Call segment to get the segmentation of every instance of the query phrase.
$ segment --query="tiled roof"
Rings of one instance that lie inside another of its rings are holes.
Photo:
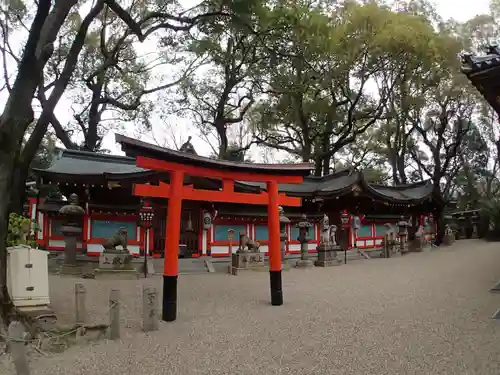
[[[500,103],[499,99],[500,93],[500,49],[496,46],[489,46],[485,55],[461,54],[462,71],[471,83],[480,93],[492,107],[499,116],[500,114]]]
[[[302,184],[279,184],[279,191],[292,196],[307,197],[318,197],[339,196],[349,193],[355,188],[361,188],[364,193],[378,198],[401,203],[415,203],[431,197],[434,186],[428,181],[413,184],[398,186],[386,186],[370,184],[366,182],[362,172],[351,169],[343,169],[333,174],[322,177],[305,176]],[[124,179],[157,174],[156,172],[136,167],[135,158],[129,157],[70,150],[62,150],[49,168],[34,171],[42,176],[51,177],[63,175],[67,179],[85,179],[89,177],[104,177],[111,180],[119,178]],[[213,165],[224,166],[228,168],[242,168],[248,172],[261,172],[263,167],[273,171],[282,170],[288,173],[305,174],[310,164],[299,164],[299,170],[294,172],[289,165],[264,165],[245,163],[239,163],[215,160],[171,150],[158,148],[165,160],[178,162],[181,158],[198,161]],[[266,183],[236,181],[236,188],[243,190],[266,190]],[[128,139],[125,141],[135,145],[135,140]],[[138,146],[145,147],[142,141]]]
[[[149,171],[135,166],[135,158],[114,155],[93,153],[91,152],[72,150],[61,150],[49,168],[45,169],[38,169],[34,171],[43,174],[79,175],[89,175],[94,176],[106,174],[117,175],[141,173]]]

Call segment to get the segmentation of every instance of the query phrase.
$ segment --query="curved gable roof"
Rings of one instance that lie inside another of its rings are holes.
[[[67,150],[60,150],[50,167],[43,169],[34,169],[35,173],[42,175],[54,174],[72,176],[70,175],[79,176],[83,175],[88,176],[116,175],[121,176],[135,174],[151,173],[150,171],[136,166],[134,158],[114,155],[94,153],[91,151]]]
[[[285,184],[279,184],[279,190],[292,196],[311,197],[319,197],[340,196],[352,192],[355,187],[359,187],[369,194],[380,199],[392,201],[398,203],[418,203],[431,197],[433,189],[433,184],[429,181],[425,181],[412,184],[393,186],[380,185],[367,183],[362,172],[351,169],[343,169],[327,176],[321,177],[315,177],[311,176],[305,177],[303,183],[299,185]],[[239,181],[236,185],[242,189],[260,189],[265,190],[267,186],[263,183],[249,182],[243,182]]]
[[[462,71],[473,85],[500,116],[500,103],[497,98],[500,93],[500,49],[496,46],[489,46],[486,55],[481,56],[469,54],[463,54],[461,57]]]
[[[313,167],[311,163],[289,164],[265,164],[229,161],[215,159],[168,149],[118,134],[115,135],[116,142],[120,144],[126,155],[132,157],[143,156],[155,159],[189,165],[215,169],[221,169],[241,172],[282,175],[303,176],[309,175]]]

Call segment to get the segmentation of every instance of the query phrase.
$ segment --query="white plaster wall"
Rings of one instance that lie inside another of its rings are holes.
[[[360,248],[364,247],[366,242],[366,246],[373,246],[374,244],[374,240],[362,240],[364,241],[358,240],[357,242],[357,246]]]
[[[207,246],[208,238],[207,234],[208,232],[207,230],[203,230],[202,233],[202,255],[206,255],[207,253]]]
[[[35,202],[33,205],[32,203],[32,207],[30,217],[33,220],[37,219],[36,218],[36,208],[37,206]]]
[[[65,244],[64,240],[54,240],[50,239],[49,242],[49,246],[60,247],[64,247],[65,245]]]
[[[49,239],[49,246],[52,247],[65,247],[65,241],[63,240],[57,240]],[[82,243],[81,241],[77,241],[76,244],[77,248],[80,249],[82,248]]]
[[[259,249],[261,253],[265,253],[269,251],[269,249],[268,245],[261,245],[259,248]]]
[[[44,217],[43,213],[39,212],[38,215],[38,223],[40,229],[41,229],[38,233],[37,231],[38,237],[38,239],[42,240],[43,239],[44,239],[43,229],[44,221]]]
[[[212,255],[217,254],[227,254],[228,252],[228,247],[226,246],[212,246],[211,249],[211,253]],[[236,251],[236,249],[232,250],[235,251]]]
[[[91,220],[90,216],[87,220],[87,239],[90,239],[91,237]]]

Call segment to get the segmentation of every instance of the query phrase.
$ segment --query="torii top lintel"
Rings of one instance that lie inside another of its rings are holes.
[[[245,181],[264,182],[276,184],[287,184],[302,183],[303,177],[309,175],[312,166],[308,163],[294,164],[264,164],[244,163],[212,159],[204,157],[171,150],[117,134],[116,141],[121,144],[122,149],[128,156],[135,157],[137,166],[146,169],[161,171],[181,173],[187,175],[219,179],[223,181],[223,191],[216,191],[195,189],[191,186],[183,187],[182,198],[190,200],[203,200],[207,201],[254,204],[268,204],[268,194],[264,192],[257,194],[240,193],[234,192],[234,180]],[[135,185],[134,194],[140,196],[169,198],[170,194],[170,185],[161,182],[159,186],[147,185]],[[284,194],[279,194],[279,204],[286,206],[301,206],[300,198],[288,197]]]

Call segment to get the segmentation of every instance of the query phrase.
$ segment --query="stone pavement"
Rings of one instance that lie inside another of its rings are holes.
[[[130,321],[121,341],[71,348],[61,355],[38,359],[32,363],[32,375],[71,375],[96,374],[103,375],[216,374],[269,375],[273,374],[314,375],[356,374],[365,375],[439,374],[498,375],[500,371],[500,321],[489,318],[500,306],[500,295],[489,293],[489,289],[500,279],[500,244],[463,239],[451,247],[389,259],[361,260],[337,267],[323,269],[291,270],[283,274],[285,305],[278,307],[269,306],[269,278],[267,273],[252,272],[236,277],[219,273],[208,273],[200,275],[180,275],[179,280],[179,319],[172,323],[161,323],[159,332],[144,334]],[[134,281],[100,282],[98,288],[95,280],[85,280],[92,303],[105,304],[109,288],[120,288],[126,305],[140,318],[140,291],[144,283],[161,287],[161,277]],[[64,297],[73,286],[58,282],[51,283],[55,306],[63,310]]]

